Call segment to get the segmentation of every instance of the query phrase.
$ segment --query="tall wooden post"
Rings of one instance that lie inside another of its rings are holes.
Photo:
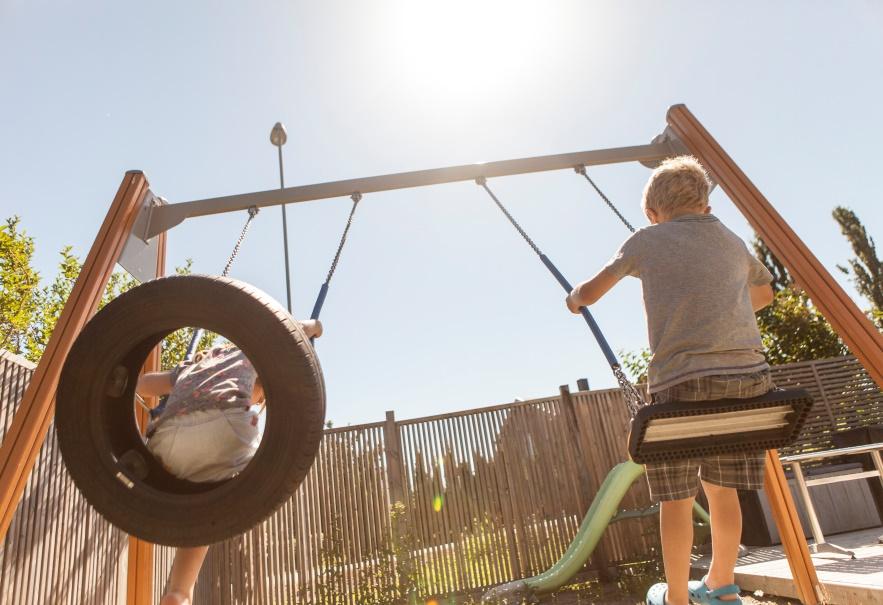
[[[769,202],[684,105],[670,107],[667,117],[669,125],[685,146],[698,158],[743,214],[760,237],[792,274],[798,285],[802,287],[879,386],[883,387],[883,337]],[[804,604],[816,604],[824,599],[823,587],[819,583],[777,452],[772,451],[767,454],[765,488],[800,597]]]
[[[133,171],[126,173],[90,251],[16,413],[0,449],[0,540],[4,539],[34,463],[48,431],[53,415],[55,394],[62,367],[70,348],[83,326],[94,313],[136,218],[149,184],[141,172]]]
[[[150,605],[154,602],[153,595],[154,545],[131,535],[128,542],[127,588],[127,605]],[[163,232],[158,236],[158,241],[155,276],[160,277],[165,276],[166,246],[167,233]],[[151,352],[143,367],[143,372],[161,371],[161,343]],[[142,432],[146,432],[149,416],[146,410],[140,406],[136,406],[136,415]],[[147,402],[151,407],[155,407],[158,402],[156,397]]]

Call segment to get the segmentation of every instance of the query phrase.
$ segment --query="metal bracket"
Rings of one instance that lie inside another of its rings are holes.
[[[690,151],[671,128],[670,126],[666,126],[662,133],[658,134],[651,140],[651,144],[658,145],[663,145],[669,148],[671,153],[669,157],[684,155],[693,155]],[[641,164],[650,169],[654,169],[660,165],[663,160],[658,159],[654,160],[640,161]],[[706,173],[711,184],[709,194],[717,187],[717,183],[712,175],[706,169]]]
[[[652,139],[651,144],[658,145],[663,145],[669,148],[670,152],[670,157],[681,155],[690,155],[690,151],[677,136],[670,126],[666,126],[663,132],[657,135]],[[648,168],[654,169],[659,166],[663,160],[657,159],[655,160],[640,161],[641,164]]]
[[[158,241],[158,235],[148,239],[147,231],[150,224],[151,215],[154,209],[167,204],[164,199],[155,195],[152,191],[148,190],[145,195],[138,215],[118,261],[119,265],[137,280],[143,282],[154,279],[157,265]]]

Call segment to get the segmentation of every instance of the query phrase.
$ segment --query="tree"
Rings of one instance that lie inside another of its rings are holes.
[[[773,302],[756,314],[767,359],[772,364],[779,364],[844,355],[849,352],[842,341],[824,317],[812,303],[807,294],[795,284],[786,267],[759,238],[755,237],[752,243],[756,256],[770,271],[774,279],[772,284],[775,294]]]
[[[849,242],[856,257],[849,261],[849,268],[837,265],[844,274],[852,276],[852,281],[859,293],[871,302],[872,306],[869,314],[876,323],[879,329],[883,329],[883,264],[877,255],[873,238],[869,236],[866,229],[853,211],[844,207],[838,206],[832,212],[833,217],[840,227],[842,233]]]
[[[755,253],[756,258],[764,264],[773,276],[772,289],[776,292],[793,286],[793,280],[787,269],[778,259],[760,238],[756,236],[752,241],[752,247]]]
[[[793,287],[782,289],[775,293],[774,301],[756,315],[764,349],[768,362],[773,365],[845,355],[849,351],[824,317],[815,307],[804,292]]]
[[[31,266],[35,247],[34,239],[19,229],[20,219],[13,215],[0,229],[0,349],[5,349],[35,362],[40,359],[82,268],[82,263],[72,252],[71,246],[65,246],[60,252],[58,271],[51,284],[40,288],[40,274]],[[163,368],[171,368],[183,359],[193,332],[193,328],[183,328],[169,335],[162,343],[161,363]],[[126,272],[113,272],[99,302],[99,309],[121,294],[137,285],[138,281]],[[218,336],[207,331],[200,340],[198,348],[209,348]],[[192,262],[188,259],[185,265],[174,270],[179,274],[190,274]]]
[[[647,382],[647,373],[652,355],[649,348],[643,347],[636,352],[621,350],[620,354],[622,366],[628,374],[633,383],[639,384]]]
[[[26,347],[23,352],[26,357],[32,361],[37,362],[43,353],[81,269],[81,265],[76,257],[71,252],[72,246],[66,246],[60,251],[61,259],[58,268],[59,272],[50,285],[34,292],[33,298],[35,306],[28,329]]]
[[[22,352],[26,346],[28,328],[36,309],[35,292],[39,285],[39,275],[31,265],[35,247],[34,240],[19,228],[20,220],[19,216],[12,216],[0,229],[0,349],[6,349],[16,353]]]

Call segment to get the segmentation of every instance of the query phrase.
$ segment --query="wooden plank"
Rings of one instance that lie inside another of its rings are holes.
[[[74,286],[17,412],[0,448],[0,538],[5,536],[28,475],[44,439],[51,419],[55,392],[63,363],[69,350],[82,327],[93,313],[133,224],[148,186],[146,178],[139,172],[128,172],[124,178]]]
[[[153,605],[153,583],[154,551],[152,545],[135,537],[130,537],[127,578],[127,605]],[[163,233],[158,236],[157,255],[155,269],[155,274],[157,278],[165,275],[167,233]],[[149,354],[142,371],[147,372],[161,371],[161,344],[158,344]],[[135,415],[142,433],[146,433],[150,415],[141,406],[135,405]],[[148,398],[147,402],[150,407],[158,406],[158,398]]]
[[[782,543],[801,602],[805,605],[814,605],[827,602],[816,573],[790,491],[787,484],[776,450],[769,450],[766,455],[765,489]]]

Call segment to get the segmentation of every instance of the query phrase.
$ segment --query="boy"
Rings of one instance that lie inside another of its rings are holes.
[[[654,402],[748,398],[765,394],[772,386],[754,313],[773,301],[772,275],[748,250],[743,242],[710,213],[708,202],[710,184],[704,169],[693,157],[683,156],[665,160],[652,174],[643,193],[642,208],[651,225],[635,232],[596,276],[578,285],[567,298],[567,307],[576,314],[581,306],[592,305],[627,274],[641,279],[652,358],[648,369],[649,389]],[[660,502],[660,527],[666,583],[652,586],[646,598],[650,605],[687,605],[691,599],[697,603],[716,604],[741,602],[733,577],[742,525],[737,489],[761,489],[764,476],[764,451],[751,453],[646,465],[646,472],[652,500]],[[692,541],[692,504],[701,482],[708,500],[712,522],[712,562],[707,576],[700,582],[688,582]]]
[[[170,396],[161,414],[151,420],[147,432],[147,448],[167,470],[180,478],[198,482],[221,481],[232,477],[244,469],[256,452],[261,440],[263,425],[259,416],[262,411],[264,392],[256,371],[242,351],[230,344],[197,353],[192,362],[181,363],[174,370],[144,374],[139,379],[136,391],[142,397]],[[208,547],[178,548],[161,605],[191,605],[193,597],[193,590]],[[323,327],[317,319],[299,322],[308,338],[321,337]]]

